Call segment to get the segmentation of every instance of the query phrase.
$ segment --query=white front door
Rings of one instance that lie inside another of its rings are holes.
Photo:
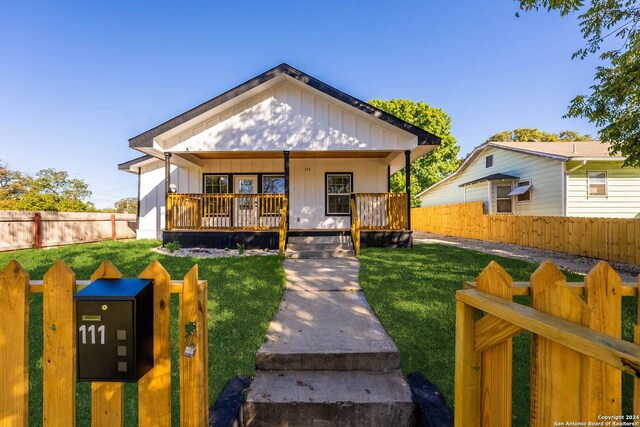
[[[234,225],[242,227],[253,227],[258,224],[257,217],[258,213],[257,182],[257,175],[236,175],[234,178],[234,193],[239,194],[255,195],[246,197],[238,196],[235,200]]]

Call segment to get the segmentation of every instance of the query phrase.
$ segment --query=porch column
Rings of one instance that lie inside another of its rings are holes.
[[[172,153],[164,153],[165,159],[165,231],[167,228],[169,219],[169,215],[168,196],[170,193],[170,186],[171,182],[170,173],[171,157]]]
[[[290,156],[290,151],[283,151],[284,159],[284,195],[287,201],[286,217],[287,219],[287,232],[289,229],[289,216],[290,202],[289,198],[290,180],[290,166],[289,162]]]
[[[410,157],[411,151],[406,149],[405,154],[405,172],[406,178],[405,183],[407,198],[407,229],[410,230],[411,228],[411,198],[410,179],[411,173],[410,169],[411,161]]]

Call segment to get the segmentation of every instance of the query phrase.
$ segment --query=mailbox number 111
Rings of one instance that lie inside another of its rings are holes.
[[[87,344],[87,331],[90,336],[90,344],[96,344],[96,325],[91,325],[87,328],[86,324],[79,327],[79,331],[81,335],[81,344]],[[99,336],[100,340],[99,344],[104,345],[105,343],[105,325],[100,325],[97,329]]]

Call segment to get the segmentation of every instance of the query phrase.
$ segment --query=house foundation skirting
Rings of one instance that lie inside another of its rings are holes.
[[[373,247],[391,247],[396,248],[400,247],[409,248],[413,247],[413,238],[412,231],[378,230],[361,230],[360,235],[362,248]]]
[[[243,244],[246,249],[278,249],[279,234],[277,230],[274,231],[163,231],[162,238],[164,246],[169,242],[178,241],[182,247],[216,248],[221,249],[228,248],[235,249],[238,244]]]

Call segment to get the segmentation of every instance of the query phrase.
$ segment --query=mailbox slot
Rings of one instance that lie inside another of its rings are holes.
[[[153,367],[153,281],[144,279],[100,279],[93,282],[75,295],[76,305],[78,381],[103,381],[136,382]]]

